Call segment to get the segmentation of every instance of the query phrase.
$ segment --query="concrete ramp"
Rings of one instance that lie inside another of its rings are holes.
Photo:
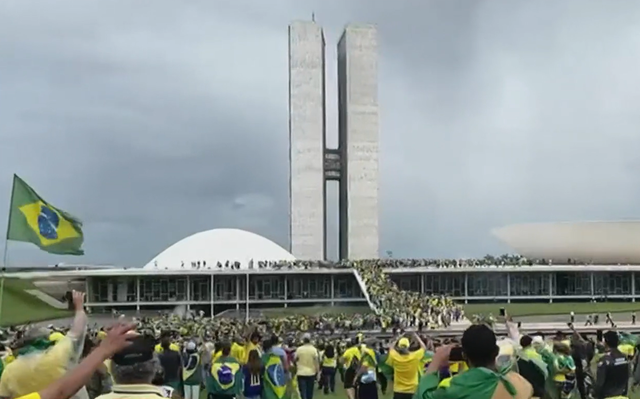
[[[25,292],[37,298],[50,306],[60,310],[64,310],[68,309],[68,304],[60,301],[45,293],[39,290],[25,290]]]
[[[373,303],[370,298],[366,284],[360,275],[357,270],[353,269],[353,273],[357,281],[366,300],[371,310],[376,313],[380,313],[379,312],[377,308]]]

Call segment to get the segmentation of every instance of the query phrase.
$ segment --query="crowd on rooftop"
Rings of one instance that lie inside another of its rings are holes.
[[[444,268],[448,269],[455,268],[489,268],[537,266],[559,264],[548,259],[533,259],[518,255],[506,254],[498,256],[488,255],[482,258],[438,259],[404,259],[388,258],[364,260],[318,261],[305,260],[285,261],[255,261],[248,264],[249,269],[290,270],[307,269],[346,269],[355,267],[355,263],[387,268]],[[218,262],[214,264],[203,261],[193,261],[189,262],[181,262],[181,269],[238,270],[243,266],[237,261]],[[567,259],[562,265],[583,265],[589,263],[571,259]],[[155,267],[162,270],[163,266],[156,263]]]

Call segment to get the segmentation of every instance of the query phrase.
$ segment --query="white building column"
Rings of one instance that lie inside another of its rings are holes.
[[[235,275],[236,283],[236,310],[239,311],[240,309],[240,280],[239,275]]]
[[[213,317],[213,313],[214,309],[213,302],[216,295],[216,286],[214,281],[213,280],[213,271],[211,274],[211,317]]]
[[[107,302],[109,303],[113,302],[112,297],[113,299],[113,294],[114,286],[113,281],[112,279],[108,279],[107,282]]]
[[[284,281],[283,279],[284,285],[284,308],[287,308],[288,306],[288,279],[286,275],[284,275]]]
[[[190,310],[191,299],[190,286],[190,277],[188,274],[186,277],[186,295],[187,306],[186,308],[188,313]]]
[[[331,276],[331,285],[330,294],[331,302],[331,306],[335,306],[335,279],[333,273]]]
[[[464,300],[465,304],[468,304],[468,279],[469,273],[465,273],[464,278]]]
[[[85,303],[89,303],[93,301],[92,300],[90,289],[90,277],[87,277],[85,280]]]
[[[140,300],[141,296],[140,281],[140,276],[136,276],[136,311],[138,315],[140,312]]]

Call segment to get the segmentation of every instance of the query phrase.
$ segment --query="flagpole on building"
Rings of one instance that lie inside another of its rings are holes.
[[[11,224],[11,220],[12,206],[14,198],[14,190],[16,175],[14,174],[12,182],[11,194],[10,199],[6,233],[4,243],[3,256],[3,260],[1,272],[0,283],[0,323],[2,320],[2,315],[3,303],[5,280],[5,274],[7,266],[8,256],[8,252],[9,232]]]

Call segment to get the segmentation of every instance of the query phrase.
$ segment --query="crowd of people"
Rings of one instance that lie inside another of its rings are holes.
[[[394,283],[384,271],[384,263],[378,263],[372,264],[365,261],[361,262],[356,261],[350,263],[361,277],[366,287],[367,293],[381,322],[382,326],[397,325],[412,327],[418,327],[427,326],[428,328],[447,327],[453,322],[458,322],[464,320],[464,313],[461,306],[457,305],[448,297],[444,295],[426,295],[416,292],[402,290]]]
[[[252,269],[299,270],[320,268],[327,269],[346,269],[354,267],[354,264],[365,264],[373,266],[380,266],[384,268],[418,268],[422,267],[435,268],[498,268],[502,267],[550,265],[559,263],[548,259],[533,259],[518,255],[505,254],[500,256],[494,256],[488,255],[482,258],[440,259],[402,259],[390,258],[363,260],[319,261],[304,260],[288,261],[255,261],[246,266]],[[243,266],[239,261],[233,261],[209,263],[205,261],[194,261],[186,262],[182,261],[180,267],[185,269],[238,270]],[[573,259],[568,259],[562,262],[563,265],[583,265],[589,263]],[[159,269],[166,269],[169,265],[162,265],[155,262],[155,267]]]
[[[347,336],[326,335],[294,325],[285,327],[267,323],[212,321],[199,315],[183,318],[171,314],[125,323],[120,317],[111,329],[98,326],[88,329],[82,294],[73,292],[76,315],[72,325],[60,330],[38,327],[15,330],[13,340],[5,349],[0,377],[0,398],[65,399],[73,396],[78,399],[171,398],[200,399],[205,393],[208,399],[244,398],[249,399],[311,399],[315,396],[334,393],[340,389],[348,399],[376,399],[389,392],[396,399],[468,399],[591,398],[627,398],[630,380],[633,385],[640,383],[637,351],[640,339],[632,335],[609,330],[596,340],[573,333],[546,337],[542,334],[522,335],[515,323],[505,320],[509,336],[498,340],[491,326],[481,323],[470,325],[459,339],[442,339],[417,332],[396,331],[390,339],[382,340],[374,335],[355,331]],[[595,376],[590,372],[595,358],[597,363]]]

